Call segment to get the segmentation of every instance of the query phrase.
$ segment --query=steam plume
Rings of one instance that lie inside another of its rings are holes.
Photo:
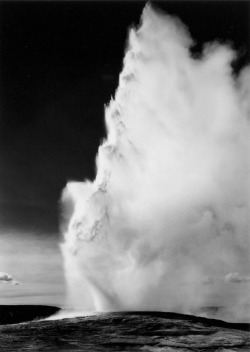
[[[70,299],[73,306],[101,310],[157,309],[174,311],[189,312],[207,305],[224,294],[225,276],[232,271],[249,277],[249,148],[250,135],[249,122],[249,67],[236,78],[232,74],[231,63],[236,54],[227,46],[211,43],[205,46],[201,58],[194,60],[189,50],[193,43],[185,26],[178,20],[146,6],[139,28],[130,30],[128,44],[118,88],[105,113],[107,138],[99,148],[97,159],[97,174],[94,182],[69,182],[63,192],[62,199],[68,224],[64,236],[63,251]],[[248,298],[240,289],[231,298],[230,305],[245,303]]]

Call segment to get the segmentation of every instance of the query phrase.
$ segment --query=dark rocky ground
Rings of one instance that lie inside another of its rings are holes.
[[[138,351],[157,352],[209,352],[213,351],[224,352],[240,351],[245,352],[250,351],[250,341],[249,324],[232,324],[221,321],[173,313],[153,312],[119,312],[117,313],[107,313],[99,315],[58,320],[47,320],[5,325],[0,326],[0,351],[6,352],[13,351],[86,351],[94,352],[105,351],[123,351],[134,352]]]

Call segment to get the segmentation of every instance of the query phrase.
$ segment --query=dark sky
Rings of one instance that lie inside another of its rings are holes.
[[[0,6],[0,76],[0,113],[0,227],[33,230],[37,232],[56,232],[58,228],[58,214],[60,193],[68,180],[81,180],[95,177],[95,157],[99,143],[105,135],[103,118],[104,114],[104,104],[108,103],[118,84],[118,76],[121,69],[128,28],[133,23],[138,23],[145,1],[88,2],[84,1],[40,1],[1,1]],[[239,59],[233,67],[237,70],[249,60],[249,3],[245,1],[194,1],[151,1],[167,12],[179,16],[188,27],[197,44],[192,50],[199,51],[202,43],[217,39],[231,43],[239,51]]]

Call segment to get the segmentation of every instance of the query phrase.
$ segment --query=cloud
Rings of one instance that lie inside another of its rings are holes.
[[[225,274],[224,281],[226,282],[239,283],[246,282],[250,282],[250,276],[243,276],[238,273],[239,272],[233,272],[235,273],[230,273],[226,275]]]
[[[11,283],[13,285],[21,285],[21,283],[14,278],[9,274],[8,273],[0,272],[0,282],[9,283]]]

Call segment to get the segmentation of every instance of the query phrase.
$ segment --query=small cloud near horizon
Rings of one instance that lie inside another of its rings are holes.
[[[230,273],[226,275],[225,274],[224,281],[227,282],[239,283],[244,282],[250,282],[250,276],[242,276],[237,272],[233,273]]]
[[[9,274],[8,273],[0,272],[0,282],[7,283],[9,283],[13,285],[21,285],[21,282],[18,281],[13,277]]]

